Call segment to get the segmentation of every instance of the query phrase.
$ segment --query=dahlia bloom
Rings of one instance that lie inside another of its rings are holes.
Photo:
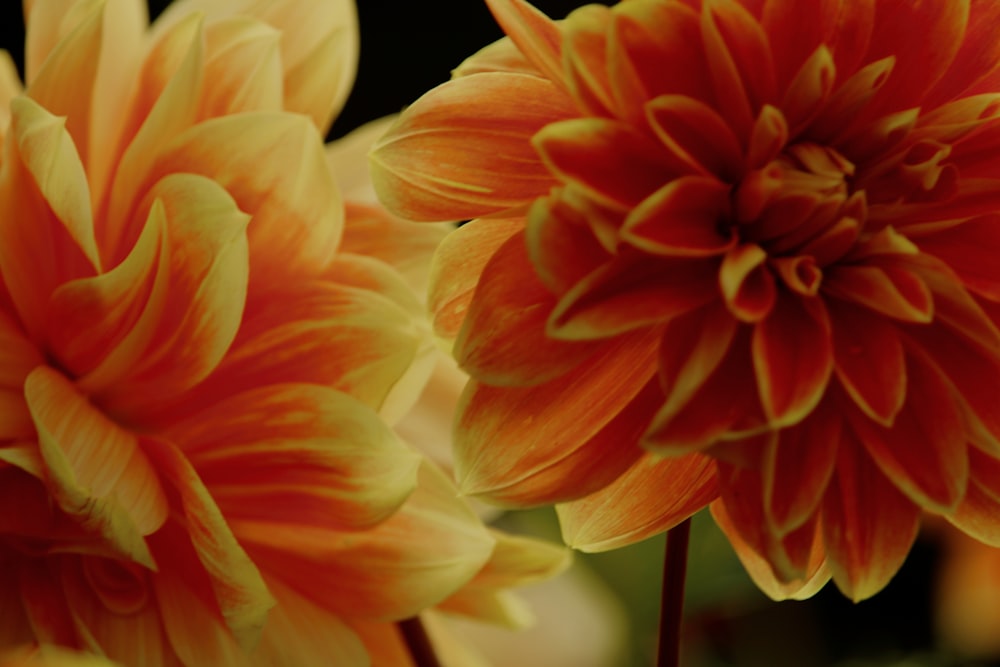
[[[830,577],[855,600],[873,595],[891,578],[911,548],[923,510],[941,515],[977,539],[1000,545],[1000,316],[997,262],[1000,197],[1000,47],[994,37],[1000,6],[996,1],[836,0],[817,4],[786,0],[626,0],[612,7],[589,5],[554,23],[522,0],[486,0],[508,36],[461,64],[453,79],[418,99],[372,153],[378,194],[392,211],[422,221],[477,218],[449,237],[440,250],[430,297],[438,333],[455,338],[454,354],[471,376],[456,423],[457,469],[463,489],[512,506],[558,502],[566,541],[585,549],[610,548],[660,533],[708,503],[756,581],[772,596],[809,595]]]
[[[0,650],[37,642],[84,650],[127,665],[369,664],[371,647],[352,626],[409,617],[453,594],[487,564],[497,541],[455,493],[451,481],[399,439],[389,425],[416,401],[434,348],[421,305],[395,269],[374,258],[340,251],[344,210],[320,138],[342,97],[339,86],[353,75],[352,47],[354,7],[347,2],[179,3],[150,31],[138,0],[60,2],[27,2],[26,90],[20,92],[6,59],[0,61],[0,140],[0,339],[0,620]]]

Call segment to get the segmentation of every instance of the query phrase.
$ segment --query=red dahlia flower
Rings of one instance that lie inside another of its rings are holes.
[[[995,38],[1000,2],[888,0],[626,0],[613,7],[586,6],[552,23],[522,0],[487,0],[508,36],[462,64],[454,79],[417,100],[373,152],[373,168],[382,200],[405,218],[430,220],[477,218],[444,241],[431,294],[438,332],[456,337],[455,355],[472,376],[457,421],[458,470],[465,490],[514,505],[559,502],[565,538],[584,549],[610,548],[661,532],[714,499],[713,512],[759,583],[772,595],[808,594],[831,573],[840,590],[858,600],[882,588],[907,556],[923,511],[938,513],[981,540],[1000,545],[1000,262],[1000,46]]]

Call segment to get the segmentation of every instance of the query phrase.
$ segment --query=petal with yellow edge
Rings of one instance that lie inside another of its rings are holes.
[[[4,142],[0,173],[0,188],[5,194],[0,200],[0,263],[6,288],[29,334],[39,334],[43,324],[45,306],[52,291],[64,281],[93,274],[100,269],[87,177],[72,139],[65,127],[65,120],[54,116],[29,98],[21,97],[11,101],[12,118],[9,133]]]
[[[411,616],[447,597],[471,579],[488,560],[495,542],[485,527],[463,500],[458,498],[453,484],[429,462],[423,462],[420,469],[417,489],[397,513],[387,520],[366,531],[348,532],[245,520],[233,522],[234,530],[256,563],[308,599],[342,616],[394,620]]]
[[[61,373],[41,365],[29,375],[25,382],[25,396],[38,432],[39,445],[46,472],[46,480],[55,501],[63,511],[75,517],[87,528],[105,539],[109,547],[124,557],[151,568],[155,565],[144,536],[150,535],[162,525],[167,515],[167,499],[154,466],[134,435],[105,417]]]
[[[373,410],[344,394],[325,387],[308,384],[266,384],[234,394],[181,422],[167,427],[163,433],[185,453],[222,512],[231,520],[241,519],[348,530],[368,528],[391,516],[416,487],[419,457],[403,445]]]
[[[719,495],[715,475],[715,465],[711,459],[697,453],[675,458],[665,458],[647,452],[623,474],[604,488],[583,498],[558,505],[557,509],[564,541],[575,548],[587,552],[601,552],[632,544],[670,529],[707,505]]]
[[[824,544],[832,576],[839,589],[852,600],[857,601],[873,596],[885,586],[902,565],[917,535],[920,518],[920,508],[898,490],[864,454],[863,446],[849,428],[845,428],[839,450],[836,470],[821,504],[821,517]]]
[[[563,341],[550,338],[546,332],[549,315],[556,302],[554,296],[535,276],[523,234],[515,234],[496,251],[482,270],[473,299],[452,352],[462,368],[478,380],[496,386],[518,386],[535,385],[547,382],[574,368],[596,351],[600,344],[595,341]]]
[[[176,446],[164,440],[143,439],[144,449],[157,465],[157,470],[173,488],[179,498],[180,512],[150,539],[158,559],[164,565],[153,579],[163,612],[165,625],[170,635],[172,622],[187,624],[191,619],[181,619],[185,597],[194,603],[196,598],[212,607],[212,612],[228,629],[232,637],[245,648],[256,643],[274,601],[254,560],[250,558],[224,515],[192,464]],[[171,602],[178,606],[171,611],[167,609]],[[172,621],[166,618],[172,614],[179,616]],[[175,646],[178,640],[172,636]]]

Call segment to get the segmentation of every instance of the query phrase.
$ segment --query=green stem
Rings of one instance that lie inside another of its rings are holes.
[[[688,547],[690,531],[690,518],[685,520],[667,532],[664,562],[659,633],[659,647],[657,667],[680,667],[680,641],[683,613],[684,592],[686,576]]]
[[[441,667],[432,643],[419,617],[415,616],[398,622],[398,626],[414,663],[415,667]]]

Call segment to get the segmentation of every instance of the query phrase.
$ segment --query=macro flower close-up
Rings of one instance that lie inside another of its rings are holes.
[[[429,298],[438,334],[454,340],[454,356],[470,376],[455,423],[456,469],[462,491],[511,507],[557,503],[564,539],[583,550],[610,550],[670,529],[707,504],[760,588],[775,598],[808,597],[831,579],[853,601],[872,597],[896,574],[914,543],[924,511],[941,516],[980,541],[1000,545],[1000,285],[996,259],[1000,246],[1000,44],[996,39],[1000,1],[625,0],[610,7],[589,4],[555,22],[522,0],[486,0],[507,36],[462,62],[450,80],[416,100],[376,146],[371,158],[377,193],[390,210],[408,219],[432,221],[472,219],[444,241],[437,255]]]
[[[0,388],[0,655],[16,664],[222,665],[399,665],[380,654],[399,649],[402,623],[437,604],[474,617],[500,616],[508,586],[548,577],[567,565],[564,549],[488,530],[445,474],[392,428],[417,404],[437,354],[421,299],[388,259],[437,241],[421,230],[365,244],[365,232],[345,233],[345,207],[323,138],[352,84],[357,57],[357,26],[353,2],[180,0],[149,26],[145,4],[131,0],[25,2],[26,40],[23,87],[10,59],[0,59],[0,337],[3,341]]]

